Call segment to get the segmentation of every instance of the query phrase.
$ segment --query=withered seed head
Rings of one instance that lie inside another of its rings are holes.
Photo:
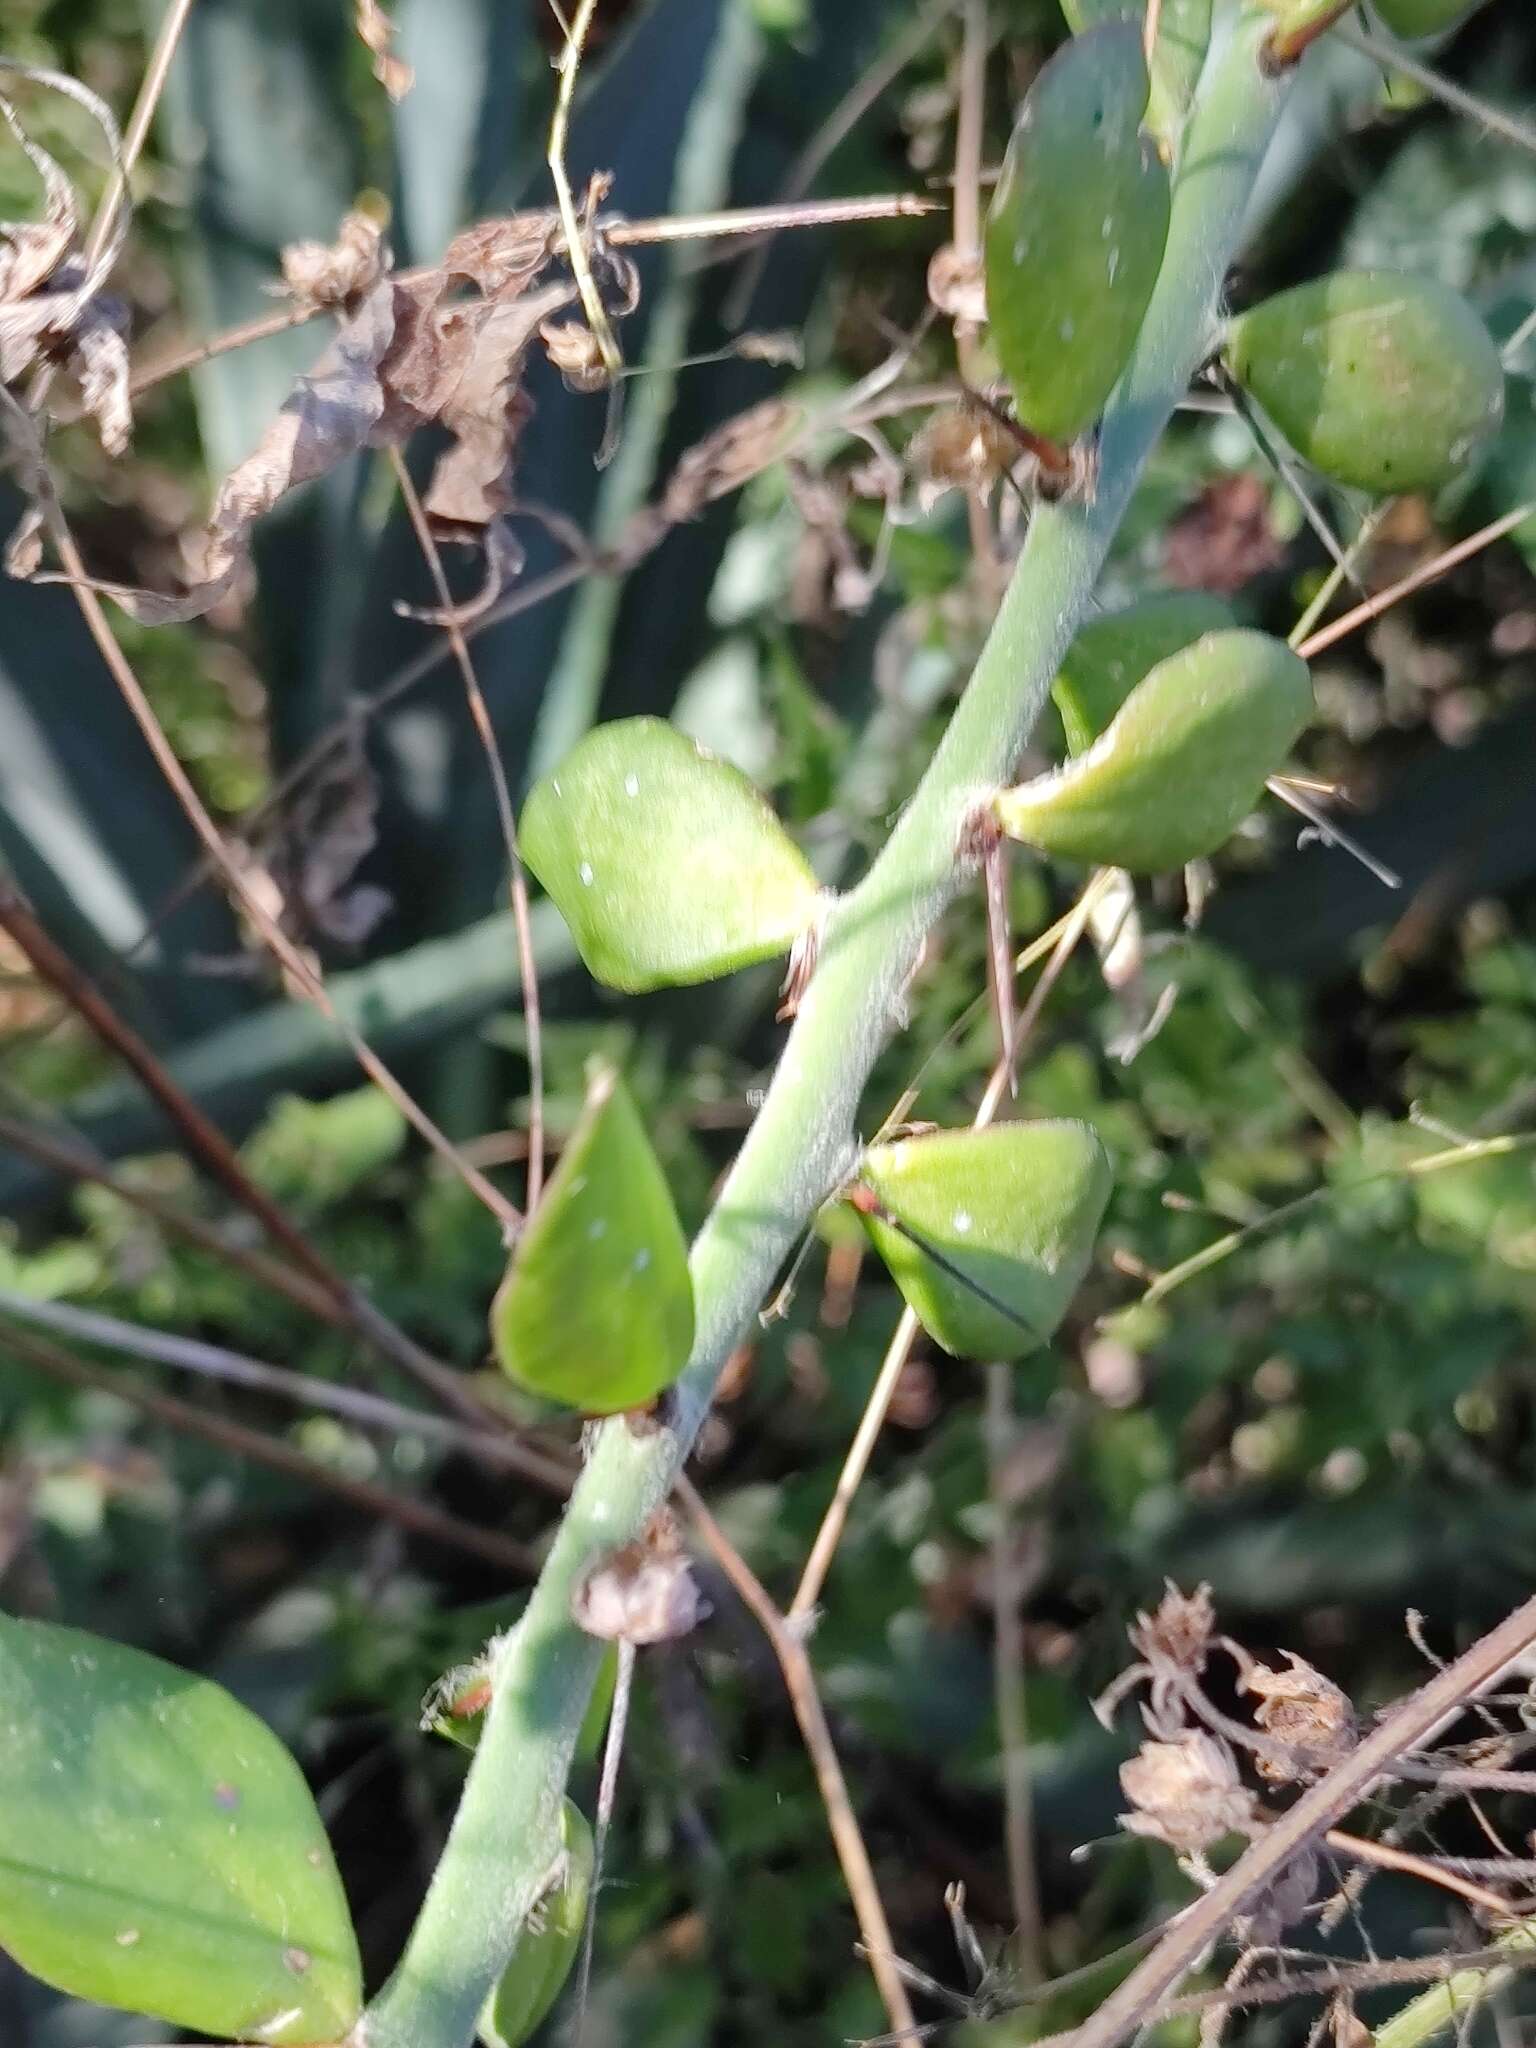
[[[1244,1690],[1260,1698],[1254,1714],[1258,1726],[1280,1743],[1299,1753],[1294,1763],[1268,1755],[1257,1759],[1258,1772],[1271,1783],[1288,1783],[1314,1778],[1354,1747],[1357,1737],[1356,1716],[1346,1693],[1294,1653],[1286,1652],[1289,1668],[1282,1671],[1254,1663],[1239,1680]]]
[[[1130,1832],[1164,1842],[1179,1855],[1190,1855],[1206,1850],[1228,1833],[1249,1831],[1254,1820],[1252,1795],[1242,1786],[1231,1751],[1203,1731],[1191,1731],[1174,1741],[1149,1741],[1120,1770],[1121,1787],[1133,1811],[1121,1817],[1121,1825]]]

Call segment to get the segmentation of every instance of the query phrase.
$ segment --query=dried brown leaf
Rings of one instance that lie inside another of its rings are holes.
[[[391,99],[398,102],[411,88],[415,78],[411,67],[393,53],[392,45],[396,31],[394,25],[377,0],[355,0],[355,31],[373,57],[373,73]]]

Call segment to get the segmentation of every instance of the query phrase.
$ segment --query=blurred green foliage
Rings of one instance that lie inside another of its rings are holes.
[[[1223,1627],[1310,1656],[1368,1709],[1417,1678],[1404,1609],[1447,1650],[1521,1596],[1536,1573],[1536,1154],[1410,1177],[1401,1169],[1472,1136],[1536,1127],[1535,522],[1317,664],[1320,716],[1303,767],[1362,793],[1358,833],[1405,875],[1397,896],[1271,809],[1223,855],[1205,923],[1188,931],[1176,889],[1144,887],[1140,976],[1117,993],[1085,953],[1051,999],[1022,1077],[1018,1113],[1089,1118],[1115,1157],[1116,1189],[1095,1269],[1052,1351],[1020,1368],[1009,1486],[1026,1591],[1030,1721],[1050,1962],[1062,1971],[1105,1955],[1187,1891],[1165,1852],[1113,1834],[1127,1730],[1106,1734],[1086,1703],[1125,1661],[1123,1622],[1172,1576],[1212,1582]],[[398,1951],[450,1815],[463,1755],[417,1728],[422,1694],[514,1617],[518,1593],[477,1562],[423,1543],[6,1357],[0,1368],[0,1562],[6,1606],[96,1628],[217,1675],[295,1744],[321,1797],[375,1983]],[[415,1146],[315,1019],[285,996],[206,887],[162,915],[195,853],[64,594],[0,586],[0,853],[61,942],[109,989],[333,1265],[430,1350],[484,1374],[487,1308],[505,1261],[495,1222]],[[669,713],[766,787],[826,881],[857,868],[914,782],[986,628],[959,501],[848,504],[844,531],[862,567],[889,549],[867,606],[838,605],[829,542],[779,468],[668,539],[621,587],[594,582],[481,636],[476,655],[505,761],[520,789],[540,746],[601,716]],[[199,0],[122,273],[140,356],[257,313],[285,240],[327,234],[365,183],[391,191],[404,261],[429,258],[454,226],[535,195],[550,88],[541,7],[494,0],[399,0],[419,96],[388,112],[336,6]],[[644,1657],[602,1910],[590,2042],[839,2042],[881,2028],[813,1784],[766,1645],[706,1563],[713,1617],[691,1641]],[[903,1952],[958,1984],[941,1898],[957,1877],[989,1942],[1010,1931],[990,1657],[990,1502],[979,1373],[919,1350],[823,1597],[814,1658]],[[365,795],[375,835],[337,885],[381,890],[388,912],[364,942],[304,930],[350,1012],[449,1129],[515,1170],[528,1112],[527,1042],[490,789],[452,670],[442,661],[345,755],[339,792]],[[322,731],[431,643],[394,605],[424,597],[421,564],[375,477],[339,477],[271,522],[246,613],[124,638],[181,754],[232,831]],[[772,199],[800,148],[910,17],[895,0],[658,0],[623,9],[583,88],[572,168],[611,167],[627,214]],[[1361,59],[1323,49],[1281,142],[1237,295],[1249,300],[1336,261],[1411,263],[1468,289],[1506,336],[1532,309],[1536,159],[1399,92]],[[817,1244],[787,1309],[743,1357],[700,1449],[699,1484],[763,1579],[789,1597],[900,1307],[885,1277]],[[582,980],[556,918],[540,921],[550,1129],[571,1129],[591,1053],[621,1058],[687,1224],[700,1217],[779,1045],[771,974],[621,1006]],[[69,1189],[6,1156],[0,1282],[351,1382],[374,1368],[360,1347],[100,1188]],[[585,528],[613,526],[698,439],[776,386],[764,364],[669,367],[722,340],[717,273],[648,255],[625,456],[596,473],[602,406],[539,376],[519,489]],[[1123,531],[1105,602],[1184,580],[1223,588],[1244,623],[1285,633],[1326,572],[1324,552],[1233,419],[1196,415],[1169,437]],[[311,332],[229,358],[144,403],[133,456],[114,470],[74,431],[58,441],[66,494],[93,564],[164,583],[212,485],[319,347]],[[818,404],[870,370],[919,315],[938,224],[779,237],[751,320],[802,334],[808,366],[788,389]],[[144,1116],[138,1091],[4,957],[5,1104],[98,1142],[129,1180],[253,1239]],[[931,950],[869,1101],[871,1131],[926,1058],[917,1118],[968,1119],[994,1055],[986,985],[981,903],[961,904]],[[210,1385],[192,1392],[331,1461],[537,1543],[554,1520],[544,1496],[408,1433],[385,1439]],[[819,191],[893,191],[947,174],[956,48],[946,24],[831,158]],[[1536,470],[1529,345],[1499,445],[1462,501],[1399,511],[1367,562],[1375,582],[1524,500]],[[7,52],[74,70],[127,111],[143,62],[143,19],[121,0],[4,9]],[[1443,55],[1459,81],[1536,120],[1536,33],[1520,0],[1494,0]],[[80,2048],[160,2038],[26,1986],[0,1966],[0,2033],[23,2048]],[[1063,32],[1053,4],[998,4],[988,147],[1001,147],[1014,89]],[[1149,1307],[1147,1280],[1313,1190],[1320,1198]],[[1022,939],[1066,909],[1080,876],[1018,864],[1012,910]],[[256,851],[280,872],[325,826],[291,805]],[[1083,1994],[956,2040],[1014,2042],[1072,2021]],[[1367,1896],[1383,1942],[1424,1923],[1423,1899],[1379,1886]],[[570,1429],[487,1374],[483,1384],[546,1440]],[[29,204],[18,162],[0,152],[0,212]],[[528,521],[529,577],[559,561],[558,542]],[[1304,2038],[1290,2015],[1248,2024],[1254,2042]],[[815,457],[843,477],[854,455],[832,440]],[[949,369],[933,335],[913,373]],[[886,422],[899,456],[919,422]]]

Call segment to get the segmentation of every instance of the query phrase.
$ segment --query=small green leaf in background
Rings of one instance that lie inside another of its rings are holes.
[[[1093,426],[1128,361],[1158,275],[1168,231],[1170,192],[1168,171],[1140,124],[1148,102],[1149,84],[1138,26],[1116,20],[1067,42],[1038,76],[1024,102],[990,209],[986,233],[987,304],[992,341],[1015,396],[1020,419],[1034,432],[1065,444]]]
[[[1407,38],[1424,37],[1456,26],[1481,4],[1483,0],[1374,0],[1374,10],[1383,25],[1395,34]]]
[[[1109,725],[1129,695],[1154,667],[1203,635],[1235,626],[1234,616],[1223,600],[1204,592],[1174,591],[1152,595],[1124,608],[1095,618],[1078,631],[1052,687],[1070,754],[1082,754]]]
[[[1297,451],[1323,475],[1376,495],[1440,488],[1465,472],[1503,422],[1505,377],[1497,348],[1480,317],[1460,294],[1431,277],[1380,270],[1337,271],[1268,299],[1231,323],[1224,352],[1232,376],[1255,398]]]
[[[595,1062],[582,1116],[532,1217],[519,1238],[491,1314],[496,1357],[510,1378],[534,1392],[590,1413],[612,1413],[649,1404],[678,1375],[691,1349],[695,1312],[685,1242],[669,1189],[632,1099],[615,1069]]]
[[[50,1623],[0,1619],[0,1942],[24,1969],[71,1996],[148,2015],[198,2033],[280,2044],[332,2043],[348,2032],[362,2008],[360,1964],[346,1900],[314,1801],[294,1760],[263,1723],[217,1685],[130,1648]]]
[[[487,2048],[517,2048],[530,2039],[552,2008],[572,1968],[583,1935],[594,1867],[594,1838],[589,1822],[569,1798],[562,1808],[563,1877],[551,1893],[535,1907],[518,1940],[517,1948],[481,2019],[479,2033]]]
[[[1060,769],[998,797],[993,810],[1004,832],[1053,855],[1144,873],[1172,869],[1214,851],[1246,816],[1313,713],[1309,669],[1285,643],[1258,632],[1235,630],[1210,633],[1150,670],[1093,746]]]
[[[814,921],[819,891],[815,876],[761,794],[739,770],[712,756],[660,719],[645,717],[612,722],[595,729],[529,794],[519,835],[525,861],[565,916],[586,966],[597,979],[629,993],[706,980],[788,951]]]
[[[1083,1278],[1112,1185],[1110,1162],[1096,1133],[1087,1123],[1065,1120],[995,1125],[985,1130],[941,1132],[873,1146],[866,1153],[859,1180],[875,1195],[880,1209],[860,1212],[873,1243],[929,1336],[952,1354],[995,1360],[1016,1360],[1050,1340]],[[931,1246],[953,1271],[939,1265],[923,1247]]]

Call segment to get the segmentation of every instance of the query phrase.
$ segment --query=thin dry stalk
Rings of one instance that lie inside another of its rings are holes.
[[[762,1627],[780,1665],[795,1716],[818,1783],[833,1839],[867,1956],[897,2041],[921,2038],[896,1961],[893,1940],[866,1845],[856,1817],[801,1634],[780,1611],[751,1568],[720,1527],[689,1480],[680,1474],[675,1485],[700,1533],[741,1598]]]
[[[1405,1753],[1418,1749],[1471,1701],[1490,1689],[1536,1641],[1536,1601],[1528,1601],[1378,1723],[1337,1765],[1318,1779],[1251,1846],[1073,2035],[1074,2048],[1113,2048],[1156,2015],[1161,2004],[1208,1947],[1289,1868],[1293,1860],[1358,1804]]]
[[[0,879],[0,927],[15,941],[41,979],[56,991],[108,1050],[128,1067],[164,1113],[191,1155],[264,1230],[269,1238],[332,1299],[340,1316],[394,1363],[465,1418],[483,1423],[485,1411],[453,1371],[428,1355],[335,1272],[270,1195],[250,1178],[229,1140],[175,1081],[155,1054],[41,926],[28,905],[12,887]]]
[[[169,742],[135,672],[118,643],[59,506],[54,502],[45,509],[49,536],[92,637],[165,777],[220,875],[261,938],[295,984],[337,1030],[364,1071],[437,1155],[458,1175],[510,1235],[521,1225],[521,1214],[489,1180],[470,1164],[336,1007],[322,979],[249,884]]]
[[[1415,1877],[1453,1893],[1499,1920],[1507,1918],[1512,1910],[1509,1900],[1435,1861],[1384,1843],[1336,1829],[1329,1829],[1322,1839],[1330,1849],[1353,1860]]]
[[[389,452],[396,482],[437,593],[442,625],[460,671],[471,716],[490,774],[508,869],[508,887],[520,963],[530,1094],[525,1212],[531,1215],[541,1196],[545,1165],[542,1035],[538,975],[532,937],[527,879],[520,853],[510,790],[481,684],[460,621],[456,615],[439,548],[402,452],[394,447]]]
[[[411,1533],[471,1555],[519,1577],[535,1577],[541,1560],[528,1546],[491,1531],[482,1530],[427,1504],[334,1471],[286,1442],[249,1427],[211,1414],[178,1398],[144,1386],[127,1376],[87,1365],[60,1348],[34,1336],[7,1329],[0,1345],[21,1362],[80,1390],[109,1394],[175,1431],[201,1439],[250,1462],[263,1465],[338,1498],[369,1517],[391,1521]]]
[[[297,1406],[333,1414],[363,1427],[412,1434],[472,1458],[491,1469],[516,1472],[560,1499],[569,1493],[574,1471],[554,1458],[529,1449],[505,1434],[456,1423],[434,1413],[410,1408],[376,1394],[281,1367],[180,1333],[157,1330],[61,1301],[37,1299],[0,1288],[0,1317],[39,1326],[77,1342],[103,1347],[159,1365],[267,1395]]]
[[[1010,1367],[995,1363],[987,1366],[985,1424],[992,1517],[992,1595],[994,1634],[994,1687],[1004,1788],[1006,1853],[1016,1934],[1014,1940],[1017,1973],[1025,1989],[1038,1985],[1044,1975],[1043,1932],[1040,1887],[1034,1844],[1034,1801],[1028,1749],[1027,1649],[1012,1542],[1013,1525],[1004,1484],[1005,1468],[1014,1438],[1013,1379]]]
[[[1302,641],[1295,651],[1308,662],[1393,608],[1397,603],[1432,583],[1481,552],[1536,515],[1536,500],[1529,500],[1481,528],[1478,531]]]

